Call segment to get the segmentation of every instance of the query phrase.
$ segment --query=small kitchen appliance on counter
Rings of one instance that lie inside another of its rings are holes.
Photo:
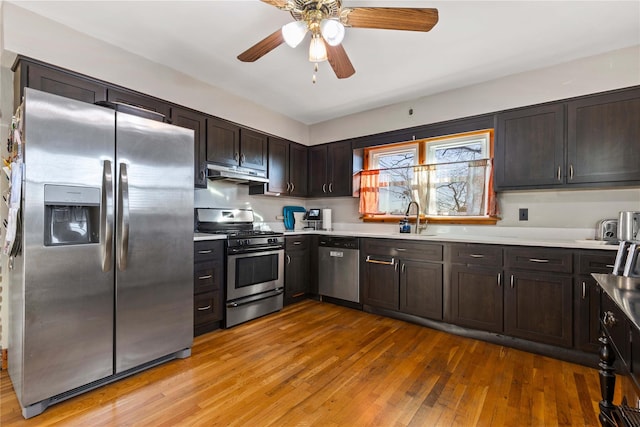
[[[197,208],[195,214],[197,231],[202,233],[219,234],[226,234],[226,260],[227,270],[225,314],[225,324],[227,328],[282,309],[283,305],[284,279],[284,234],[279,232],[260,230],[254,230],[254,215],[252,209]]]
[[[640,226],[640,212],[636,211],[621,211],[619,214],[617,233],[618,239],[621,241],[636,241],[640,240],[640,236],[638,233]]]
[[[618,243],[618,219],[603,219],[598,222],[596,227],[596,231],[595,240],[604,241],[611,243]]]

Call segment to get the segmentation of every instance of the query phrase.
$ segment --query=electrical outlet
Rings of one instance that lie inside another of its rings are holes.
[[[528,221],[528,208],[520,208],[519,211],[519,221]]]

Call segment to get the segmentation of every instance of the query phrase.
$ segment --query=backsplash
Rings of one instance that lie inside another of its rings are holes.
[[[502,219],[495,227],[514,228],[579,229],[581,234],[594,232],[598,220],[608,218],[617,218],[619,211],[630,210],[640,210],[640,188],[626,188],[624,189],[554,191],[507,192],[499,194],[499,203]],[[372,230],[395,230],[397,225],[368,223],[364,224],[359,220],[358,199],[353,197],[300,199],[290,197],[258,196],[248,195],[248,186],[219,181],[209,181],[207,189],[195,190],[195,207],[253,208],[257,225],[269,227],[276,230],[284,230],[284,223],[275,217],[281,216],[283,206],[290,205],[302,206],[306,208],[331,208],[334,228],[338,230],[352,228]],[[439,230],[453,233],[470,227],[450,225],[452,226],[430,226]],[[528,208],[529,221],[518,221],[518,212],[519,208]],[[491,226],[481,226],[474,229],[495,228]],[[583,238],[592,238],[592,235],[584,235]]]

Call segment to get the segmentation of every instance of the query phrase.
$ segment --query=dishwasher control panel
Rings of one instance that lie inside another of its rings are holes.
[[[359,249],[359,239],[354,237],[343,237],[333,236],[329,237],[325,236],[321,236],[319,240],[319,247],[328,247],[348,249]]]

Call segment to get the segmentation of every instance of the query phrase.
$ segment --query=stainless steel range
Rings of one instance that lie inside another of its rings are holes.
[[[226,234],[226,271],[225,324],[227,328],[282,309],[283,305],[284,279],[284,235],[278,232],[254,230],[254,219],[253,210],[247,209],[198,208],[196,212],[196,231],[203,233]]]

